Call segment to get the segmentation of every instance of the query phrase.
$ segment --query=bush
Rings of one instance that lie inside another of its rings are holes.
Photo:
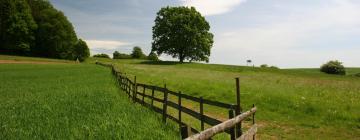
[[[128,59],[132,58],[131,55],[120,53],[117,51],[116,50],[113,54],[113,59]]]
[[[109,55],[105,54],[96,54],[92,57],[106,58],[110,58]]]
[[[141,48],[137,46],[136,45],[133,49],[131,56],[133,58],[137,58],[138,59],[142,58],[146,58],[145,54],[143,53]]]
[[[267,64],[263,64],[259,66],[262,68],[267,68],[269,66]]]
[[[328,74],[333,74],[344,75],[346,74],[345,67],[341,64],[343,63],[336,60],[334,61],[330,61],[325,64],[322,65],[320,69],[321,72],[324,72]]]
[[[154,61],[159,61],[159,59],[157,55],[153,52],[151,52],[147,58],[148,59]]]

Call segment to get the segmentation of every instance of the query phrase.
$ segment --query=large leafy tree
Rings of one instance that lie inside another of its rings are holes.
[[[35,35],[36,37],[36,45],[32,49],[34,54],[47,57],[65,59],[72,59],[72,60],[76,59],[73,49],[78,41],[76,34],[72,25],[63,13],[55,9],[48,1],[42,0],[27,0],[32,10],[32,14],[37,24],[38,24],[38,28]]]
[[[1,0],[0,3],[0,42],[1,40],[0,48],[4,53],[15,54],[22,54],[22,55],[30,53],[30,46],[33,45],[34,38],[34,32],[37,26],[31,14],[31,10],[30,10],[29,6],[25,0]]]
[[[75,58],[82,62],[83,61],[88,57],[90,56],[90,52],[88,47],[86,43],[86,42],[81,39],[79,39],[77,43],[74,47],[74,51],[73,51],[75,56],[73,57]]]
[[[213,45],[213,34],[209,32],[210,26],[203,16],[193,7],[190,8],[186,7],[165,7],[160,10],[157,14],[155,21],[155,25],[153,28],[153,34],[152,51],[156,51],[158,55],[164,54],[162,53],[168,54],[175,58],[178,58],[181,63],[185,60],[196,61],[204,61],[208,62],[212,45]]]

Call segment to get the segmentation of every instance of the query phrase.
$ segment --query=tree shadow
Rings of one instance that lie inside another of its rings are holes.
[[[142,61],[144,62],[140,62],[140,64],[155,65],[172,65],[185,64],[185,62],[183,63],[172,61]]]

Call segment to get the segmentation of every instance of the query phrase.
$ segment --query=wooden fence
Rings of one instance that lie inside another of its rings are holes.
[[[205,130],[205,124],[212,126],[216,126],[222,124],[223,122],[204,113],[204,105],[212,106],[228,110],[228,116],[229,120],[237,117],[241,115],[240,98],[240,91],[239,80],[240,79],[236,78],[237,105],[210,100],[205,99],[191,96],[177,92],[172,91],[166,88],[166,84],[162,87],[140,83],[136,82],[136,75],[132,80],[120,71],[116,70],[113,65],[104,63],[96,62],[96,64],[108,67],[112,69],[112,73],[115,77],[120,87],[127,95],[133,102],[137,102],[157,112],[162,114],[162,118],[165,123],[168,119],[172,120],[179,124],[182,138],[184,139],[193,134],[196,134],[200,132]],[[230,126],[222,131],[230,135],[230,139],[234,140],[237,138],[241,138],[242,134],[241,123],[242,120]],[[200,124],[200,130],[197,129],[189,124],[185,124],[182,119],[182,114],[184,113],[198,120]],[[199,106],[199,111],[194,110],[183,105],[182,106],[183,99],[197,103]],[[176,117],[168,113],[168,106],[178,111]],[[169,100],[169,95],[177,97],[177,102]],[[255,113],[252,114],[253,123],[255,123]],[[161,104],[161,107],[154,105],[156,104]],[[255,132],[252,137],[255,138]],[[150,93],[146,93],[146,91],[150,91]]]

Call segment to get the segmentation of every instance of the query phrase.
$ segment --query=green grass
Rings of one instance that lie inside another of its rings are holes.
[[[257,122],[260,126],[257,137],[264,139],[358,139],[360,136],[360,78],[348,75],[344,76],[330,75],[322,73],[317,69],[289,69],[281,70],[254,68],[241,66],[201,64],[193,63],[180,64],[173,62],[162,62],[156,63],[139,60],[121,60],[101,59],[95,58],[99,61],[113,63],[119,70],[124,72],[130,77],[137,75],[137,82],[163,86],[166,82],[168,89],[176,91],[181,91],[186,94],[229,103],[235,103],[235,77],[241,77],[241,103],[243,108],[247,111],[254,103],[258,108],[258,113],[256,114]],[[206,107],[204,112],[226,120],[226,110]],[[360,72],[360,68],[352,68],[348,70],[350,74]],[[186,103],[188,107],[198,108],[198,104],[190,103]],[[95,59],[89,59],[87,63],[93,63]],[[195,124],[196,121],[189,121],[188,123]]]
[[[23,64],[0,64],[0,139],[155,139],[179,139],[179,135],[177,125],[170,123],[164,124],[161,120],[161,116],[145,108],[131,102],[126,95],[117,88],[115,81],[108,68],[103,67],[91,64],[59,64],[45,65]],[[23,60],[30,60],[25,58],[20,58]],[[0,56],[1,59],[6,56]],[[47,61],[43,59],[39,61]]]

